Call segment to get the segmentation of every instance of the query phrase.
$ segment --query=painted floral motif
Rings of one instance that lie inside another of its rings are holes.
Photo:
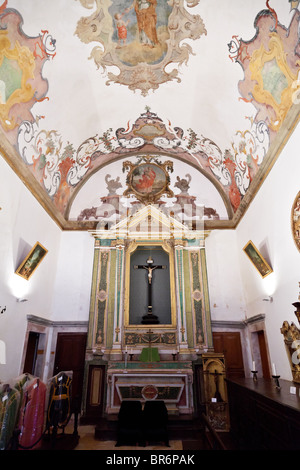
[[[57,131],[52,131],[40,130],[38,125],[39,119],[34,124],[24,120],[19,129],[18,142],[18,146],[20,154],[25,162],[32,167],[33,172],[38,176],[40,181],[55,204],[60,211],[64,212],[71,193],[71,188],[76,186],[92,166],[92,160],[104,153],[109,153],[112,148],[110,133],[110,129],[101,136],[92,137],[84,141],[76,151],[71,143],[64,144],[60,135]]]

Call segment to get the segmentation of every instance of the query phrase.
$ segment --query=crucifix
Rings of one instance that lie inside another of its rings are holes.
[[[152,291],[153,271],[156,269],[165,269],[168,267],[164,265],[153,265],[153,260],[150,255],[147,261],[147,265],[134,265],[134,269],[144,269],[148,271],[148,276],[147,274],[148,282],[148,311],[147,315],[144,315],[141,323],[144,324],[155,324],[159,323],[158,317],[157,316],[153,314],[152,307]]]

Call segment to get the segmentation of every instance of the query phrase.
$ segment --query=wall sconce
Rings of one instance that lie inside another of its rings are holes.
[[[19,303],[22,303],[28,301],[28,299],[24,298],[18,298],[15,300]]]
[[[6,310],[6,305],[3,309],[0,305],[0,314],[3,314]]]
[[[261,299],[264,301],[269,301],[271,304],[273,301],[273,297],[269,296],[266,298]]]

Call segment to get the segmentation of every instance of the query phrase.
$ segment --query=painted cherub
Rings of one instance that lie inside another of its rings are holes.
[[[124,46],[125,45],[127,40],[127,26],[129,22],[129,20],[126,21],[126,23],[123,19],[125,12],[123,13],[116,13],[114,16],[114,17],[116,21],[116,25],[118,33],[118,42],[119,46],[120,46],[122,42]]]

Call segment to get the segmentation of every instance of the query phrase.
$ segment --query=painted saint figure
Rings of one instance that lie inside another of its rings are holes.
[[[149,167],[147,167],[143,174],[138,183],[136,183],[136,189],[137,191],[150,193],[152,191],[152,187],[156,177],[156,174],[154,170]]]
[[[143,45],[147,45],[153,47],[159,43],[157,36],[156,25],[157,21],[157,17],[156,10],[157,0],[134,0],[132,4],[129,8],[124,11],[128,13],[132,9],[134,9],[136,14],[138,29],[139,36],[139,40]]]

